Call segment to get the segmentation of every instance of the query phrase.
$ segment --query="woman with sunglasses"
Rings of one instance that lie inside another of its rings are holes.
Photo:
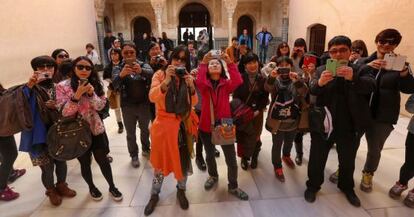
[[[59,48],[59,49],[54,50],[51,55],[51,57],[55,60],[58,67],[60,66],[63,61],[69,58],[69,55],[67,51],[63,49]],[[53,82],[57,84],[58,83],[69,78],[70,75],[61,73],[60,70],[56,70],[56,71],[53,78]]]
[[[41,179],[43,184],[46,189],[46,194],[49,198],[50,202],[55,206],[59,206],[62,202],[62,197],[72,197],[76,196],[76,192],[68,188],[66,181],[67,169],[67,165],[65,161],[54,160],[48,153],[48,146],[46,142],[48,128],[54,123],[49,123],[44,120],[40,114],[42,112],[38,110],[39,106],[46,106],[49,112],[53,112],[50,110],[56,110],[56,94],[55,85],[52,80],[54,74],[56,69],[56,62],[50,56],[40,56],[33,59],[31,63],[34,72],[29,81],[24,89],[24,92],[27,97],[31,107],[34,125],[32,129],[28,131],[21,131],[20,151],[28,152],[33,165],[41,167]],[[37,96],[41,91],[45,92],[49,99],[43,103],[39,102]],[[54,173],[56,174],[57,180],[56,185],[54,182]]]
[[[201,115],[199,129],[201,138],[205,148],[206,154],[206,159],[209,176],[204,185],[205,190],[210,190],[217,185],[219,179],[218,174],[215,156],[215,146],[212,141],[211,105],[215,114],[215,119],[218,123],[232,118],[229,99],[231,93],[242,84],[243,80],[236,64],[233,63],[228,55],[224,53],[219,57],[213,57],[210,51],[204,57],[202,62],[199,66],[196,84],[201,94],[202,98]],[[228,192],[233,195],[242,200],[248,200],[248,194],[238,187],[238,169],[236,156],[236,152],[234,144],[222,144],[221,147],[224,154],[227,167],[228,179]],[[226,62],[230,79],[227,78],[225,69],[222,61]]]
[[[181,45],[174,49],[169,60],[168,65],[154,74],[149,95],[151,102],[155,103],[156,107],[156,117],[151,127],[151,138],[152,144],[150,160],[154,170],[154,176],[152,184],[150,200],[146,206],[144,211],[145,215],[150,215],[154,210],[159,200],[159,195],[165,176],[173,173],[177,181],[177,198],[181,208],[185,210],[189,208],[189,202],[185,195],[187,179],[188,175],[192,175],[191,154],[193,145],[186,142],[190,139],[186,133],[189,129],[185,123],[192,108],[197,102],[197,95],[195,91],[194,78],[188,73],[190,70],[190,63],[189,52],[185,46]],[[184,111],[179,112],[169,106],[169,97],[173,97],[182,103],[181,105],[186,108]],[[178,93],[185,91],[182,95]]]
[[[351,53],[351,57],[350,55],[349,61],[353,63],[353,64],[357,64],[361,59],[362,58],[368,57],[368,53],[366,45],[363,40],[356,40],[352,42]]]
[[[276,51],[276,55],[271,58],[270,62],[276,62],[279,57],[284,56],[290,56],[290,50],[289,46],[287,42],[281,42],[278,46]]]
[[[399,117],[401,100],[400,93],[410,94],[414,93],[414,80],[407,62],[402,71],[386,70],[387,63],[384,59],[386,54],[393,54],[400,43],[402,38],[401,34],[395,29],[385,29],[376,36],[375,41],[378,50],[362,62],[366,64],[360,69],[361,73],[368,73],[376,79],[376,88],[370,98],[370,107],[373,123],[364,133],[368,144],[368,151],[366,160],[362,175],[360,187],[363,192],[371,192],[373,185],[373,177],[378,167],[383,147],[388,137],[393,130],[393,125],[397,123]]]
[[[113,179],[111,166],[106,156],[109,152],[109,145],[107,139],[104,125],[98,113],[101,110],[105,107],[106,101],[104,90],[101,82],[91,60],[84,56],[80,56],[73,61],[72,75],[71,79],[66,80],[58,84],[56,88],[56,98],[58,107],[62,109],[62,115],[66,117],[78,114],[89,124],[92,134],[92,144],[90,149],[78,159],[80,163],[82,176],[88,185],[90,194],[93,200],[98,201],[103,199],[102,194],[95,185],[93,181],[91,167],[91,157],[92,153],[102,172],[109,186],[109,191],[112,197],[116,201],[122,201],[122,194],[115,186]],[[81,81],[86,79],[88,82]]]

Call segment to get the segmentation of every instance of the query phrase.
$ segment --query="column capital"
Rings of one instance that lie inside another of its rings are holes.
[[[288,18],[289,14],[289,0],[283,0],[281,1],[282,9],[282,14],[284,18]]]
[[[230,17],[230,13],[231,15],[232,16],[234,12],[238,2],[238,0],[223,0],[224,4],[225,7]]]
[[[97,21],[103,21],[104,17],[105,4],[105,0],[94,0],[94,4],[95,8],[96,16]]]
[[[158,11],[162,10],[162,9],[164,6],[166,2],[166,0],[151,0],[151,4],[154,10],[154,11]]]

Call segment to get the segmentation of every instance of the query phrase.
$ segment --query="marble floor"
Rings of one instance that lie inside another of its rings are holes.
[[[244,171],[239,168],[239,184],[250,196],[250,201],[239,201],[227,193],[226,168],[223,155],[217,159],[220,176],[219,185],[211,191],[205,192],[203,185],[208,173],[200,171],[194,166],[194,174],[189,177],[187,195],[190,202],[190,208],[186,211],[181,210],[176,200],[175,182],[172,176],[167,177],[161,193],[159,205],[152,216],[157,217],[288,217],[402,217],[414,217],[414,210],[404,207],[401,200],[397,201],[390,199],[387,195],[389,189],[397,179],[404,156],[404,144],[406,133],[406,129],[409,119],[401,116],[398,124],[388,140],[382,153],[381,165],[374,179],[374,192],[365,194],[356,188],[362,202],[362,208],[353,208],[338,190],[335,185],[326,180],[314,204],[307,203],[303,197],[307,171],[307,162],[309,150],[309,136],[305,136],[305,156],[304,165],[291,169],[285,169],[286,183],[280,183],[274,176],[270,159],[271,141],[271,135],[266,131],[262,134],[263,148],[260,156],[259,167],[255,170]],[[112,166],[115,183],[124,196],[123,202],[114,202],[107,193],[108,186],[95,162],[93,166],[94,180],[103,193],[104,198],[101,202],[96,202],[90,199],[87,186],[81,177],[79,164],[76,160],[68,162],[68,182],[79,194],[74,198],[64,200],[61,206],[57,208],[50,205],[44,194],[44,189],[40,181],[40,169],[32,166],[27,154],[20,153],[14,167],[27,169],[27,174],[11,185],[15,190],[21,194],[20,198],[11,202],[0,202],[0,217],[50,217],[54,216],[65,217],[91,217],[95,216],[116,217],[135,217],[144,216],[143,211],[145,205],[149,198],[152,176],[151,164],[145,158],[141,157],[141,167],[137,169],[132,168],[126,145],[125,134],[118,134],[115,119],[113,115],[105,121],[110,139],[111,154],[114,159]],[[362,141],[356,162],[355,180],[358,186],[367,150],[366,142]],[[325,173],[326,177],[335,170],[337,165],[336,151],[332,150],[329,157]],[[412,188],[414,183],[410,182]]]

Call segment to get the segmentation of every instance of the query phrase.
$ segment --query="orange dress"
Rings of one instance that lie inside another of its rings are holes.
[[[182,119],[174,114],[166,112],[165,103],[165,99],[166,93],[162,93],[161,88],[161,84],[165,78],[165,72],[160,70],[153,75],[149,98],[151,102],[155,103],[156,109],[156,117],[150,129],[151,145],[151,153],[150,161],[155,171],[161,172],[164,176],[168,176],[172,172],[177,180],[182,180],[184,177],[181,166],[180,155],[178,143],[178,139],[179,127]],[[197,94],[193,94],[191,101],[193,105],[196,105],[198,99]]]

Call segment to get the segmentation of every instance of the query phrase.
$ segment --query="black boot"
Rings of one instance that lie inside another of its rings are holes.
[[[150,200],[146,206],[144,212],[145,215],[147,216],[153,213],[153,211],[154,211],[157,204],[159,200],[159,198],[158,194],[153,194],[150,199]]]
[[[198,156],[197,156],[195,160],[197,166],[201,171],[205,171],[206,169],[206,164],[204,158],[201,156],[202,157]]]
[[[181,208],[185,210],[189,208],[189,204],[188,199],[187,199],[185,194],[185,190],[179,189],[177,189],[177,198],[179,202]]]
[[[358,197],[353,190],[351,191],[343,191],[343,192],[345,195],[347,199],[350,204],[356,207],[360,207],[361,205],[361,203]]]
[[[248,158],[244,157],[242,157],[241,160],[241,167],[243,170],[247,170],[249,165],[249,161]]]
[[[261,148],[262,145],[261,141],[258,141],[254,152],[251,159],[251,163],[250,165],[251,169],[256,169],[258,164],[258,158]]]
[[[122,122],[118,122],[118,128],[119,126],[118,131],[118,133],[121,134],[123,133],[124,129],[123,123]]]

